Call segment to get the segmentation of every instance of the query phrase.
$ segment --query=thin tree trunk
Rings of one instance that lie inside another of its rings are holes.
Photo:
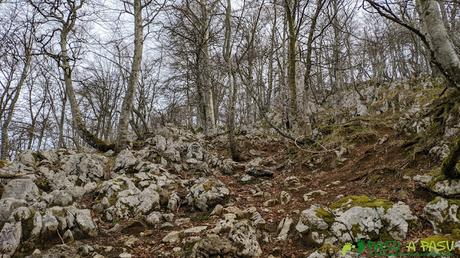
[[[292,121],[289,121],[291,127],[296,126],[298,121],[297,100],[296,72],[296,47],[297,43],[296,22],[295,18],[296,16],[296,0],[285,0],[285,7],[287,20],[288,30],[288,70],[287,81],[288,87],[290,94],[289,111]]]
[[[66,26],[62,30],[60,38],[60,45],[61,49],[60,56],[60,61],[59,65],[63,71],[64,76],[64,80],[66,91],[69,101],[74,125],[77,131],[79,136],[87,143],[91,146],[99,150],[104,151],[114,149],[114,146],[112,144],[108,144],[103,141],[99,139],[93,134],[87,130],[83,120],[79,109],[77,100],[73,86],[72,77],[72,70],[70,65],[67,47],[67,40],[68,34],[73,28],[73,24],[76,18],[76,10],[73,15],[73,19],[72,25]]]
[[[12,101],[10,105],[10,108],[6,118],[3,122],[2,126],[1,139],[2,144],[0,154],[0,159],[7,159],[8,157],[9,142],[8,135],[8,129],[13,117],[15,107],[19,97],[22,87],[24,84],[28,75],[31,61],[31,46],[26,43],[25,48],[25,59],[23,68],[21,74],[20,78],[16,87],[16,91]]]
[[[229,97],[228,112],[227,123],[228,131],[229,151],[231,156],[233,160],[238,161],[240,158],[240,154],[238,150],[238,146],[235,137],[235,108],[237,97],[237,89],[235,81],[235,74],[232,63],[231,57],[232,53],[231,34],[231,0],[227,0],[226,14],[225,19],[225,29],[224,52],[224,58],[226,62],[227,66],[227,73],[229,89]]]
[[[135,0],[134,3],[134,52],[130,76],[129,77],[128,86],[126,94],[123,100],[121,112],[119,120],[117,137],[116,148],[118,151],[122,149],[126,148],[128,140],[127,138],[128,134],[129,123],[133,107],[133,102],[139,75],[142,60],[143,44],[142,10],[142,4],[141,0]]]

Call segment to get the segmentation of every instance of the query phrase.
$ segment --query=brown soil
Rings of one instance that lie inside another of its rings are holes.
[[[381,144],[374,137],[360,142],[348,150],[343,164],[337,162],[334,153],[324,153],[316,154],[304,150],[291,143],[282,140],[270,141],[261,141],[244,136],[238,138],[242,156],[246,161],[258,157],[264,158],[266,165],[274,170],[275,174],[273,178],[259,178],[250,183],[243,184],[239,180],[245,172],[240,168],[235,175],[228,176],[217,173],[219,179],[225,183],[232,193],[229,202],[242,209],[255,206],[267,222],[266,230],[270,233],[271,243],[260,241],[263,251],[263,258],[272,254],[278,257],[305,257],[316,248],[307,245],[295,235],[292,228],[289,239],[283,242],[276,240],[278,223],[285,217],[290,216],[296,224],[299,212],[314,204],[328,205],[342,195],[366,195],[372,197],[385,198],[394,202],[402,201],[408,204],[416,215],[421,218],[423,206],[432,198],[430,193],[415,186],[412,180],[404,179],[405,175],[421,174],[429,170],[437,163],[426,156],[414,156],[402,146],[406,139],[389,128],[377,129],[378,136],[388,135],[389,140]],[[166,229],[151,228],[140,222],[132,221],[119,221],[122,229],[111,233],[103,234],[95,239],[83,240],[89,244],[109,245],[115,247],[110,253],[98,252],[109,257],[115,257],[125,249],[136,257],[174,257],[172,250],[175,246],[163,244],[161,240],[169,231],[189,228],[193,226],[206,225],[212,228],[219,218],[209,217],[207,212],[194,212],[182,207],[174,218],[190,217],[192,222]],[[430,225],[422,219],[419,227],[411,228],[407,241],[414,240],[432,234]],[[278,199],[282,190],[292,194],[292,199],[286,206],[279,203],[271,207],[264,207],[263,202],[271,198]],[[302,195],[314,190],[327,191],[327,195],[316,197],[311,201],[305,202]],[[287,176],[297,176],[301,183],[299,187],[288,189],[284,181]],[[224,157],[228,157],[225,145],[216,140],[209,145]],[[135,236],[140,240],[129,248],[124,246],[128,234]],[[270,193],[270,197],[254,197],[252,190],[257,186],[264,192]],[[101,229],[108,230],[114,224],[106,224],[98,217]],[[307,163],[313,157],[320,161],[312,167]],[[191,247],[179,246],[184,250]]]

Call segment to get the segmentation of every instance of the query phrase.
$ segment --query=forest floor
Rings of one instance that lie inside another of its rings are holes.
[[[417,217],[422,218],[423,207],[433,198],[431,193],[416,186],[410,178],[416,174],[422,174],[431,170],[436,163],[427,156],[415,156],[409,151],[402,147],[408,139],[391,128],[379,124],[367,125],[372,128],[373,136],[354,137],[348,150],[338,161],[335,152],[308,150],[279,138],[255,139],[249,135],[239,137],[239,148],[245,162],[261,158],[263,165],[274,172],[274,176],[257,178],[245,183],[239,181],[245,173],[243,166],[232,175],[216,175],[230,190],[229,202],[224,206],[236,206],[240,208],[255,207],[267,222],[265,229],[270,234],[271,242],[259,241],[263,252],[263,257],[305,257],[318,247],[308,245],[292,231],[286,241],[276,240],[279,231],[278,225],[283,218],[292,217],[295,224],[300,212],[314,204],[328,205],[343,196],[356,195],[364,195],[377,198],[382,198],[395,202],[401,201],[409,205],[412,211]],[[210,216],[210,212],[195,212],[188,209],[179,209],[175,218],[191,218],[188,222],[181,225],[163,229],[152,229],[136,221],[123,221],[118,229],[109,234],[82,241],[88,244],[116,247],[111,251],[104,254],[108,256],[116,256],[122,251],[127,251],[135,257],[163,257],[174,256],[174,247],[191,248],[191,246],[171,245],[165,244],[161,241],[169,232],[199,226],[213,227],[219,219],[218,216]],[[428,221],[421,220],[417,228],[410,228],[407,241],[419,239],[434,234]],[[220,140],[208,142],[207,147],[227,158],[226,145]],[[286,205],[276,201],[283,191],[290,193],[291,199]],[[304,195],[316,190],[323,190],[325,195],[316,195],[305,202]],[[294,186],[290,185],[289,180],[293,175],[300,181]],[[100,226],[109,229],[114,224],[101,222]],[[132,245],[126,244],[130,237],[136,238]]]

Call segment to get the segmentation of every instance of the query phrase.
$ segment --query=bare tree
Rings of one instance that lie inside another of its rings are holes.
[[[9,44],[9,49],[12,51],[7,54],[11,58],[9,64],[11,65],[5,76],[7,79],[6,83],[0,81],[3,89],[3,94],[1,94],[0,104],[0,119],[4,118],[1,124],[1,140],[0,159],[5,159],[9,157],[8,136],[8,130],[13,118],[15,108],[29,72],[32,60],[32,48],[35,29],[34,18],[34,13],[31,16],[22,21],[24,23],[23,27],[15,28],[10,31],[5,31],[5,37],[3,41],[4,44]],[[20,69],[19,80],[15,78],[16,69]],[[3,116],[3,111],[7,111],[5,116]],[[14,22],[15,18],[9,21]],[[20,21],[15,20],[19,25]]]

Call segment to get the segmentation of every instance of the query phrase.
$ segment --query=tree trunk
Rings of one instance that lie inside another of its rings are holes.
[[[131,115],[133,108],[133,102],[139,75],[142,60],[143,44],[142,12],[142,5],[141,0],[134,0],[134,52],[132,64],[131,71],[129,78],[126,94],[123,100],[122,107],[119,120],[117,138],[116,146],[117,152],[127,147],[128,138],[127,140],[128,133],[129,123]]]
[[[16,87],[16,91],[10,106],[7,116],[3,122],[1,129],[2,129],[1,136],[1,144],[0,159],[7,159],[8,157],[9,142],[8,135],[8,129],[13,117],[15,107],[18,100],[22,88],[28,75],[29,70],[31,61],[31,46],[28,46],[28,43],[25,43],[25,59],[23,68],[21,74],[20,78]]]
[[[423,24],[433,52],[437,62],[442,66],[450,80],[455,83],[454,87],[460,88],[460,60],[455,50],[454,44],[453,44],[443,23],[439,9],[438,4],[435,0],[416,0],[416,5],[421,21]]]
[[[107,151],[115,148],[113,144],[108,144],[103,141],[99,139],[93,134],[87,130],[82,118],[78,105],[72,81],[72,70],[69,61],[67,46],[67,37],[69,33],[73,26],[63,28],[60,38],[60,45],[61,49],[60,56],[60,61],[59,65],[63,71],[64,75],[64,80],[66,91],[69,101],[74,125],[77,131],[79,136],[88,144],[92,147],[97,149],[101,151]]]
[[[293,120],[289,121],[290,127],[295,127],[298,121],[297,100],[296,72],[296,48],[297,42],[296,21],[295,17],[296,17],[295,9],[296,5],[296,1],[290,0],[285,0],[285,7],[288,26],[288,68],[287,81],[288,87],[290,94],[289,111],[291,119]]]
[[[238,150],[238,146],[235,137],[235,108],[237,97],[237,90],[235,80],[235,74],[232,63],[231,57],[232,53],[231,36],[231,0],[227,0],[226,14],[225,19],[225,29],[224,52],[224,58],[226,62],[227,66],[227,73],[229,89],[229,97],[228,112],[227,123],[228,131],[229,151],[231,156],[233,160],[238,161],[240,158],[240,154]]]
[[[457,89],[460,87],[460,59],[456,52],[452,42],[443,23],[441,15],[438,7],[438,3],[434,0],[416,0],[416,7],[427,34],[431,48],[437,61],[445,72],[449,79]],[[460,171],[456,170],[456,165],[460,157],[460,135],[458,135],[448,156],[444,160],[441,167],[441,171],[446,177],[453,178],[460,178]]]

